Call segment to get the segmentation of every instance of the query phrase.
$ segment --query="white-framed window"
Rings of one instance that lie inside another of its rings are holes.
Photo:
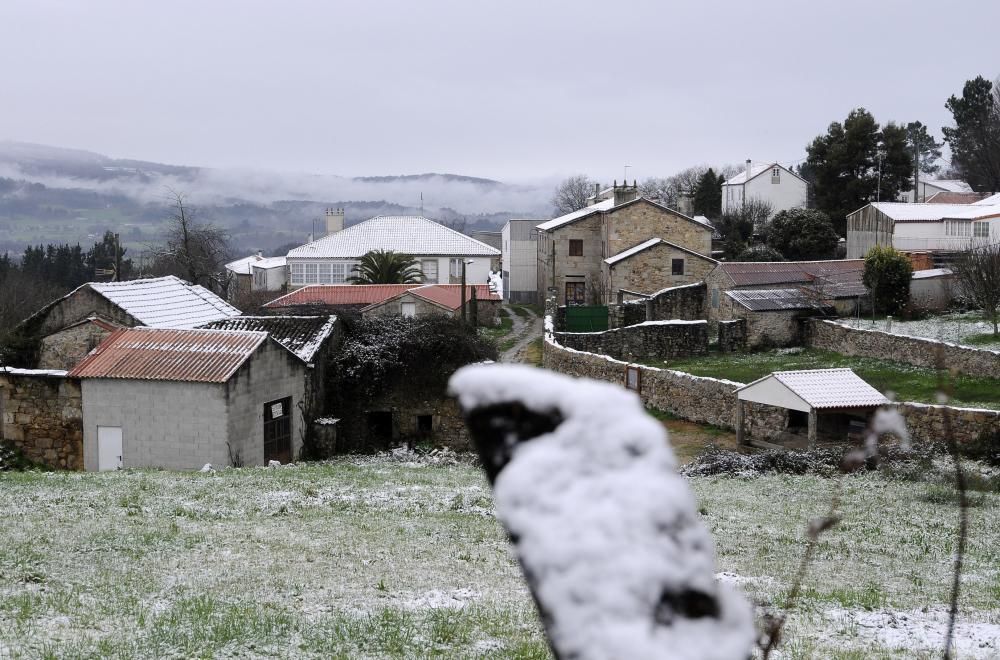
[[[333,264],[326,262],[322,262],[318,264],[318,282],[321,284],[328,284],[332,283],[331,270]]]
[[[976,238],[989,238],[989,222],[975,222],[973,225],[973,236]]]
[[[347,270],[347,264],[336,262],[330,264],[331,268],[331,273],[330,284],[340,284],[344,283],[349,275],[346,274]]]
[[[416,314],[415,302],[401,302],[401,313],[402,317],[407,318],[414,318]]]
[[[304,280],[305,284],[318,284],[318,268],[319,264],[315,263],[305,263],[305,275]]]
[[[945,230],[946,236],[966,237],[971,236],[971,222],[967,221],[953,220],[945,220]]]
[[[462,258],[451,258],[449,262],[449,273],[451,277],[461,277],[461,268]]]
[[[290,272],[291,284],[296,285],[304,284],[304,264],[300,263],[292,263],[290,266]]]
[[[772,184],[780,184],[780,167],[776,166],[772,168]]]
[[[431,283],[438,283],[438,261],[435,259],[421,260],[421,271],[423,275],[424,282]]]

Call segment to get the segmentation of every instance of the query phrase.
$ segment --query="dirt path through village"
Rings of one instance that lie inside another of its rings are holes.
[[[510,306],[506,307],[512,321],[512,330],[509,336],[518,338],[513,346],[500,355],[500,362],[507,363],[526,362],[524,354],[526,349],[530,343],[542,335],[543,327],[543,319],[526,307],[520,307],[529,314],[527,319],[521,317]]]

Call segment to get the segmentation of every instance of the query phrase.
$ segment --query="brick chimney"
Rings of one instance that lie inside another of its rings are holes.
[[[345,216],[343,208],[331,209],[333,208],[327,208],[325,213],[326,235],[331,235],[344,229],[344,218]]]
[[[630,187],[624,179],[620,187],[615,180],[613,187],[614,199],[614,207],[634,200],[638,198],[638,188],[636,180]]]

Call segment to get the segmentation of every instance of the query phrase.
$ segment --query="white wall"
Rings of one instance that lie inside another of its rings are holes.
[[[490,270],[491,256],[454,257],[428,256],[414,255],[419,267],[421,261],[434,260],[438,265],[438,279],[436,283],[446,284],[451,283],[449,277],[449,266],[451,258],[460,259],[470,259],[474,262],[466,266],[466,277],[468,283],[484,284],[488,283],[488,277]],[[289,273],[294,263],[334,263],[345,264],[345,269],[350,270],[357,263],[357,259],[312,259],[288,258]],[[306,283],[293,281],[290,273],[288,285],[292,290],[306,286]],[[455,279],[453,283],[458,283],[459,279]],[[342,284],[349,284],[347,281]],[[352,274],[348,273],[348,277]]]
[[[288,272],[287,267],[278,267],[266,269],[256,268],[253,269],[254,274],[251,286],[252,290],[256,291],[260,290],[265,291],[281,291],[288,281]],[[262,277],[264,284],[261,287],[258,283]]]
[[[773,208],[773,213],[798,207],[805,207],[807,203],[807,186],[805,182],[784,168],[780,168],[779,184],[772,183],[771,171],[769,170],[745,183],[737,185],[722,185],[723,211],[737,208],[743,203],[744,199],[757,199],[769,202]]]

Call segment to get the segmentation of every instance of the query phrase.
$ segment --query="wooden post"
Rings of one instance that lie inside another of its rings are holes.
[[[808,424],[807,433],[808,447],[810,450],[815,448],[817,437],[817,412],[815,408],[811,408],[808,414]]]
[[[737,397],[736,416],[737,446],[741,446],[745,444],[744,419],[744,407],[743,409],[744,402]]]

